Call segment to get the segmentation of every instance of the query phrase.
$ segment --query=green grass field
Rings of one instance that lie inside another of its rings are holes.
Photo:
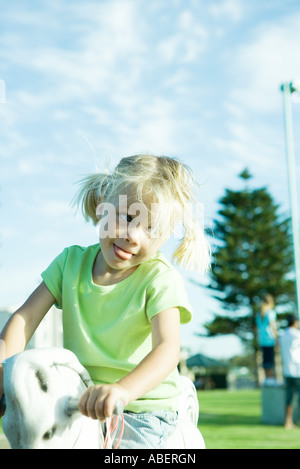
[[[198,426],[204,438],[207,449],[300,449],[300,427],[292,430],[286,430],[280,426],[275,426],[265,425],[261,423],[261,392],[258,390],[236,391],[233,392],[224,390],[220,391],[203,391],[198,393],[200,412]]]
[[[205,440],[207,449],[300,449],[300,427],[292,430],[286,430],[280,426],[275,426],[265,425],[261,423],[261,394],[259,390],[243,391],[229,391],[203,391],[198,393],[200,409],[199,422],[199,427]],[[0,439],[0,449],[3,444]]]

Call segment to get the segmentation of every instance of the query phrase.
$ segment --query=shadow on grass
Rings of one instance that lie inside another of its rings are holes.
[[[237,415],[231,414],[221,415],[209,413],[205,413],[201,412],[199,415],[198,426],[202,424],[205,425],[234,425],[249,426],[253,425],[254,426],[262,424],[260,416],[241,415]]]

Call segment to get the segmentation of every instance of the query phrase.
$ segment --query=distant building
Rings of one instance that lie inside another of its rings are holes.
[[[228,385],[227,381],[227,377],[229,369],[229,365],[227,361],[219,360],[214,359],[199,353],[186,359],[186,365],[189,370],[193,372],[195,377],[194,382],[196,388],[200,390],[215,389],[225,389]]]
[[[62,317],[62,312],[53,306],[46,315],[35,332],[27,347],[28,348],[39,348],[62,347],[63,345]],[[13,311],[5,310],[0,310],[0,331],[1,331],[10,317]]]

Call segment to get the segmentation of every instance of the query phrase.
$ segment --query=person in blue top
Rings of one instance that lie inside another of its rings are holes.
[[[256,316],[256,320],[257,332],[258,343],[262,351],[263,357],[263,367],[265,372],[266,382],[271,379],[274,379],[275,375],[274,371],[275,365],[275,347],[278,335],[277,331],[276,320],[276,314],[274,310],[275,305],[274,300],[272,295],[268,294],[263,297],[260,314],[259,312]]]

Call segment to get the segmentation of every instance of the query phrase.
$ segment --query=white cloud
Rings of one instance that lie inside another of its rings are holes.
[[[37,172],[36,167],[33,163],[32,161],[22,159],[17,162],[17,171],[24,175],[36,174]]]
[[[63,217],[70,214],[70,206],[68,203],[61,201],[54,200],[50,200],[45,202],[41,202],[41,207],[38,207],[36,210],[40,213],[47,218],[48,217]]]
[[[122,118],[117,122],[114,123],[115,131],[118,136],[119,144],[123,151],[127,154],[139,152],[154,152],[159,154],[168,153],[174,153],[178,151],[179,147],[181,120],[177,113],[173,103],[164,98],[158,97],[150,101],[144,96],[140,96],[140,106],[136,115],[132,111],[138,110],[134,107],[133,108],[127,107],[126,100],[121,110],[121,114]]]
[[[0,79],[0,104],[2,104],[6,102],[6,85],[4,80],[2,79]]]
[[[279,89],[281,83],[300,77],[300,63],[298,59],[300,47],[300,14],[288,17],[282,19],[281,23],[273,24],[262,24],[255,32],[256,38],[251,42],[241,45],[238,49],[231,63],[232,73],[238,77],[238,81],[233,75],[233,80],[235,88],[231,93],[232,100],[251,110],[259,112],[269,112],[278,111],[281,105]]]
[[[19,235],[19,231],[16,228],[7,226],[1,226],[0,229],[0,235],[2,242],[8,240],[13,240],[17,239]]]
[[[61,146],[61,151],[68,150],[63,159],[62,164],[72,160],[72,165],[77,156],[66,140],[70,131],[73,141],[80,135],[86,135],[86,127],[91,124],[101,129],[102,147],[112,140],[111,136],[120,133],[120,142],[126,134],[133,136],[136,129],[140,126],[148,96],[143,80],[144,66],[148,61],[144,36],[145,26],[139,5],[133,1],[116,1],[75,3],[67,6],[55,0],[35,13],[21,10],[14,13],[8,8],[4,17],[8,21],[13,22],[15,28],[4,30],[0,37],[0,58],[11,72],[23,70],[15,85],[9,84],[9,73],[7,87],[7,103],[0,107],[1,128],[0,133],[0,155],[11,161],[18,161],[14,168],[25,177],[47,170],[48,166],[44,154],[49,144],[53,153],[54,143]],[[70,19],[70,26],[63,39],[61,28],[66,18]],[[41,152],[39,162],[33,154],[34,147],[34,153]],[[106,139],[103,143],[103,130],[107,130]],[[99,139],[97,131],[92,141]],[[61,160],[61,154],[55,158]],[[45,29],[45,36],[41,35]]]
[[[216,2],[209,2],[209,9],[213,16],[217,18],[222,18],[226,17],[234,21],[240,21],[242,18],[244,13],[245,5],[242,1],[238,0],[225,0],[221,1],[219,0]]]
[[[41,75],[46,81],[41,94],[36,88],[34,96],[21,89],[19,98],[31,105],[38,100],[42,102],[46,98],[45,105],[51,98],[53,103],[62,103],[74,99],[88,99],[111,90],[112,85],[117,87],[125,83],[130,86],[135,76],[135,66],[142,56],[144,51],[142,35],[141,20],[136,3],[131,1],[113,1],[100,3],[70,5],[68,11],[63,11],[63,18],[72,16],[72,24],[77,25],[76,37],[74,34],[75,26],[69,31],[70,43],[65,44],[59,41],[60,34],[55,35],[59,26],[54,26],[54,18],[60,24],[63,20],[58,17],[56,9],[49,4],[49,21],[52,26],[51,31],[47,27],[44,40],[38,41],[33,45],[33,39],[39,37],[43,28],[38,25],[45,25],[45,11],[34,12],[31,23],[31,14],[25,12],[25,23],[27,27],[35,27],[28,36],[24,36],[24,32],[17,29],[1,34],[1,50],[0,55],[8,64],[20,66],[25,70],[30,70]],[[23,11],[16,14],[15,23],[24,23]],[[124,71],[123,79],[120,79],[120,69]],[[24,83],[25,91],[29,84]],[[72,36],[75,40],[72,48]]]
[[[289,81],[300,76],[300,63],[298,59],[300,47],[300,14],[292,16],[287,16],[273,22],[264,22],[255,27],[247,41],[237,47],[231,55],[231,60],[229,64],[231,81],[231,87],[223,103],[224,109],[227,113],[222,134],[217,135],[214,142],[216,147],[227,159],[231,158],[240,170],[247,165],[257,177],[263,176],[265,183],[269,180],[277,190],[282,184],[282,174],[285,169],[285,157],[284,134],[282,107],[282,99],[280,88],[282,82]]]
[[[274,162],[277,158],[278,149],[278,142],[277,138],[274,138],[273,129],[268,125],[261,123],[258,125],[254,122],[250,123],[249,121],[232,120],[227,123],[229,138],[217,138],[215,141],[216,146],[222,150],[226,149],[226,154],[229,154],[236,159],[238,165],[245,167],[249,165],[257,170],[267,172],[271,171],[274,167]],[[283,141],[281,147],[283,150]]]
[[[175,119],[174,118],[174,110],[172,104],[161,98],[156,100],[144,110],[142,120],[141,118],[138,136],[139,136],[138,141],[134,142],[136,148],[140,147],[141,149],[148,150],[160,153],[174,153],[178,147],[178,141],[176,137],[177,131],[179,130]]]
[[[171,63],[172,62],[187,64],[194,62],[205,49],[207,44],[207,39],[209,35],[207,28],[203,26],[200,15],[196,16],[192,11],[185,10],[178,15],[176,27],[174,28],[176,32],[163,39],[158,46],[159,53],[164,61]]]
[[[59,123],[73,125],[71,109],[76,109],[77,136],[81,128],[84,135],[85,116],[89,117],[89,122],[103,130],[98,139],[103,141],[103,133],[107,128],[107,141],[101,144],[105,146],[117,135],[119,149],[125,144],[130,152],[130,147],[174,152],[179,130],[184,120],[179,108],[169,95],[190,95],[188,65],[196,62],[206,47],[209,33],[198,10],[186,8],[173,12],[176,21],[171,30],[165,31],[156,38],[144,12],[145,2],[138,3],[132,0],[76,3],[67,6],[55,0],[47,5],[47,9],[36,12],[32,16],[28,13],[23,17],[21,12],[16,12],[15,23],[30,30],[29,39],[17,29],[6,31],[0,39],[4,47],[0,53],[6,64],[12,67],[21,67],[31,78],[12,91],[15,115],[22,113],[19,121],[26,120],[25,116],[34,123],[45,115],[44,129],[50,119],[56,123],[52,137],[57,140],[60,129]],[[62,26],[66,17],[72,18],[67,32],[69,36],[67,44],[62,41]],[[33,162],[21,159],[19,168],[23,174],[32,172]],[[40,38],[46,14],[50,19],[43,38],[32,46],[35,37]],[[172,73],[165,68],[167,61],[176,66]],[[189,115],[185,125],[190,125],[192,119]],[[159,70],[162,65],[165,71]]]
[[[43,219],[53,220],[53,216],[58,220],[62,220],[70,216],[71,209],[70,204],[65,201],[52,199],[45,200],[41,198],[39,194],[32,195],[27,193],[27,197],[20,198],[17,192],[16,197],[14,204],[18,212],[30,214],[31,218],[35,217],[39,217],[40,223]]]

